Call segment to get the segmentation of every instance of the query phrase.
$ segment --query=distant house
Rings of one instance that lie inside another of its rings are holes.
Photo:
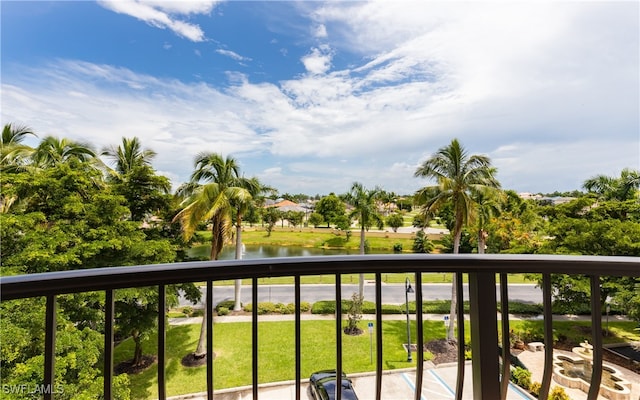
[[[291,211],[302,212],[307,212],[309,208],[307,208],[289,200],[281,200],[281,201],[270,204],[265,205],[265,207],[274,207],[283,212]]]

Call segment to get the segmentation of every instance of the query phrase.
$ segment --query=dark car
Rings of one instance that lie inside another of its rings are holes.
[[[310,378],[309,390],[314,400],[334,400],[335,398],[337,378],[335,370],[324,370],[313,373]],[[359,400],[352,385],[352,381],[343,372],[341,382],[341,398],[344,400]]]

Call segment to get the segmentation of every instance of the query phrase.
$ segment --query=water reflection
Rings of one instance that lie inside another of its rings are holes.
[[[358,250],[336,249],[329,249],[313,248],[294,246],[253,245],[246,245],[243,259],[271,258],[280,257],[298,257],[313,256],[336,255],[343,255],[358,254]],[[199,246],[195,246],[189,250],[188,254],[190,257],[208,259],[210,252],[210,245],[203,245]],[[228,260],[235,259],[235,247],[231,246],[225,246],[219,257],[220,260]],[[385,254],[391,252],[377,251],[376,254]]]

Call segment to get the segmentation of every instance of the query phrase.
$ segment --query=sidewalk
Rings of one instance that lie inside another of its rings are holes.
[[[237,315],[214,316],[214,323],[252,322],[252,315]],[[291,314],[269,314],[257,316],[260,322],[279,321],[295,321],[295,315]],[[202,322],[202,317],[182,317],[178,318],[170,318],[168,322],[172,325],[179,325],[198,324]],[[591,316],[565,315],[553,315],[553,321],[591,321]],[[335,320],[334,314],[312,314],[304,313],[300,315],[302,321],[309,320]],[[406,320],[406,314],[383,314],[381,319],[386,321],[401,320]],[[440,321],[444,321],[445,314],[423,314],[423,320]],[[536,320],[541,318],[541,316],[529,317],[524,317],[520,315],[509,314],[509,320]],[[375,314],[362,314],[362,320],[375,321]],[[610,316],[611,321],[626,321],[627,319],[617,316]],[[410,314],[410,319],[415,321],[415,314]],[[501,314],[497,313],[498,320],[501,320]],[[469,320],[469,316],[465,314],[465,320]],[[342,318],[346,319],[348,315],[344,314]]]

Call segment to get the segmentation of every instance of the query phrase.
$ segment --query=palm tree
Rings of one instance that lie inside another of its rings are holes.
[[[179,194],[187,196],[183,202],[185,206],[173,219],[180,221],[185,240],[189,240],[194,233],[198,225],[203,221],[207,221],[211,227],[212,234],[210,259],[216,261],[225,243],[230,240],[231,230],[231,215],[233,208],[233,204],[241,204],[251,201],[251,192],[244,187],[248,186],[245,178],[240,177],[238,164],[234,158],[230,157],[224,158],[220,155],[215,153],[201,153],[196,156],[195,163],[195,170],[191,177],[191,181],[179,190]],[[206,316],[211,305],[206,304],[198,345],[193,357],[202,361],[206,362]]]
[[[37,136],[29,127],[21,125],[14,125],[9,123],[4,125],[2,133],[2,139],[0,150],[0,166],[5,173],[13,169],[21,169],[26,163],[28,158],[34,149],[22,143],[29,135]]]
[[[115,164],[115,172],[121,176],[125,175],[130,172],[136,167],[143,166],[151,166],[151,160],[157,155],[153,150],[147,149],[142,149],[141,143],[137,137],[129,138],[122,137],[122,144],[117,147],[111,146],[102,150],[101,154],[111,159]]]
[[[76,159],[80,161],[98,161],[96,154],[89,144],[77,142],[66,138],[60,139],[53,136],[46,136],[35,149],[32,155],[32,159],[36,166],[44,168],[62,163],[72,159]]]
[[[242,233],[242,218],[254,204],[259,195],[268,191],[273,191],[273,188],[263,185],[257,178],[239,178],[237,184],[247,190],[250,195],[249,197],[242,196],[242,197],[233,198],[231,202],[235,212],[236,219],[235,223],[236,229],[235,239],[236,243],[235,256],[236,259],[242,259],[243,254]],[[235,282],[234,293],[234,311],[240,311],[242,307],[241,304],[241,290],[242,280],[238,278]]]
[[[630,200],[637,196],[637,192],[640,187],[640,171],[626,168],[622,170],[619,178],[600,175],[590,178],[584,182],[583,187],[589,191],[597,194],[605,200],[617,200],[621,201]]]
[[[486,240],[488,236],[487,227],[492,219],[500,213],[501,207],[501,202],[499,196],[500,192],[493,190],[491,191],[482,191],[476,192],[474,199],[476,206],[476,222],[478,238],[478,254],[485,254]]]
[[[365,254],[365,230],[367,230],[374,224],[381,227],[383,223],[382,219],[377,210],[377,206],[376,202],[383,191],[377,187],[368,191],[361,183],[355,182],[346,196],[346,199],[353,208],[353,211],[349,214],[349,218],[357,218],[360,225],[360,254]],[[364,285],[364,274],[360,274],[359,279],[359,295],[363,299]]]
[[[459,253],[460,240],[463,226],[467,223],[474,213],[474,206],[473,193],[485,190],[498,189],[500,185],[494,176],[495,169],[491,167],[490,159],[486,156],[480,155],[469,155],[465,149],[460,144],[457,139],[453,139],[450,145],[441,148],[421,165],[416,170],[414,176],[437,180],[437,184],[420,189],[416,197],[427,213],[433,213],[447,202],[451,202],[453,206],[454,218],[454,254]],[[454,273],[452,288],[452,296],[448,337],[453,340],[453,329],[456,307],[456,277]]]
[[[123,137],[121,145],[104,148],[99,155],[106,157],[112,161],[114,169],[108,168],[109,179],[113,184],[114,192],[125,197],[131,214],[131,221],[142,221],[148,216],[154,214],[168,206],[169,202],[168,196],[171,189],[170,180],[166,177],[157,175],[150,163],[157,153],[148,149],[143,149],[138,137],[128,138]]]

